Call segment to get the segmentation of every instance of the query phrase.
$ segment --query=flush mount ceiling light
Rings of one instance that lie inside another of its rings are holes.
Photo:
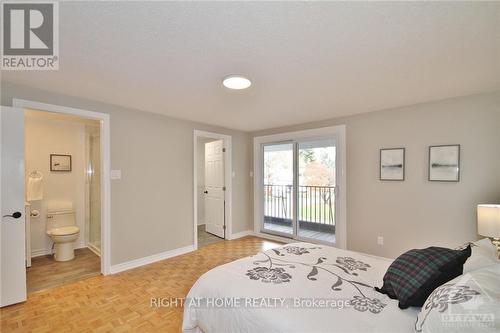
[[[241,90],[241,89],[245,89],[251,86],[251,81],[247,78],[241,75],[229,75],[224,78],[222,84],[226,87],[230,89]]]

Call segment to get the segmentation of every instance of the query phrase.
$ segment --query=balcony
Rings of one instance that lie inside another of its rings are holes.
[[[298,210],[298,233],[299,237],[331,243],[335,243],[335,215],[334,211],[335,187],[331,186],[298,186],[298,196],[297,200]],[[269,185],[264,185],[264,229],[269,231],[292,236],[293,232],[293,185]]]

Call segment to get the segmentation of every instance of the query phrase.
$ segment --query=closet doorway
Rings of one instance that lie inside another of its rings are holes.
[[[194,209],[194,242],[195,248],[217,243],[225,239],[229,239],[230,232],[231,208],[231,178],[230,153],[231,142],[230,137],[225,135],[195,130],[194,135]]]

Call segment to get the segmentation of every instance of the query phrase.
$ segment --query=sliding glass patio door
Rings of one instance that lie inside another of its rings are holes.
[[[297,234],[299,239],[312,240],[320,241],[330,243],[335,243],[335,160],[336,151],[334,139],[325,138],[299,142],[297,143],[298,155],[298,188],[297,192],[298,196],[297,205]]]
[[[336,215],[336,167],[337,159],[336,138],[332,136],[273,143],[266,143],[262,145],[262,221],[261,232],[302,240],[332,244],[336,243],[335,235]]]
[[[277,143],[275,144],[268,144],[263,146],[263,198],[264,208],[263,231],[287,237],[294,236],[294,192],[294,166],[295,162],[294,151],[294,143]]]

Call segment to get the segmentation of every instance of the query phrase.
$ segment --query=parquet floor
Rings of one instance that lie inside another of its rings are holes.
[[[0,309],[1,333],[12,332],[181,332],[182,308],[151,307],[151,298],[164,297],[185,297],[193,284],[203,273],[219,265],[275,247],[281,244],[254,237],[247,237],[236,240],[225,241],[205,246],[197,251],[110,276],[98,276],[29,295],[27,302]]]

